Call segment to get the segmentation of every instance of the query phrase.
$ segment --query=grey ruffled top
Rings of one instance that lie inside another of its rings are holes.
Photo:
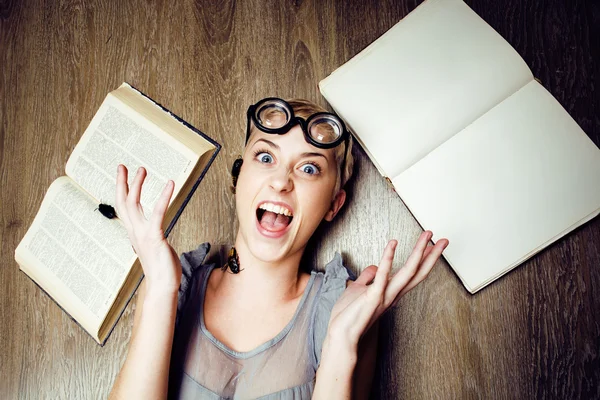
[[[281,332],[267,342],[248,352],[237,352],[224,345],[205,328],[203,314],[203,302],[209,276],[216,264],[202,264],[210,248],[210,243],[203,243],[196,249],[182,254],[180,258],[183,272],[179,295],[175,333],[169,380],[169,398],[184,399],[310,399],[314,388],[316,372],[320,362],[322,345],[326,334],[330,315],[333,306],[346,287],[346,280],[356,278],[342,263],[341,255],[337,252],[332,260],[325,266],[325,272],[312,271],[308,284],[293,317]]]

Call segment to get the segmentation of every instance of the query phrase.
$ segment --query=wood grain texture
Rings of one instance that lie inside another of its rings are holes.
[[[88,1],[0,0],[0,202],[1,206],[0,333],[0,397],[8,399],[50,398],[105,399],[126,355],[134,306],[130,304],[104,348],[99,347],[18,269],[13,251],[28,228],[50,183],[62,174],[68,157],[107,92],[128,81],[221,143],[224,147],[171,234],[170,241],[180,253],[195,248],[198,243],[209,240],[213,245],[212,257],[224,257],[224,250],[234,239],[237,226],[233,197],[229,191],[231,163],[243,148],[246,106],[265,96],[302,97],[326,106],[316,83],[360,51],[418,5],[419,1],[232,1]],[[440,261],[426,282],[411,291],[383,320],[372,397],[385,399],[474,398],[505,398],[600,399],[600,221],[597,217],[477,294],[469,296],[445,261]],[[600,4],[593,0],[467,0],[468,4],[517,49],[534,73],[582,127],[596,145],[600,145]],[[334,223],[321,226],[304,259],[321,266],[340,250],[347,265],[357,272],[378,261],[387,239],[398,238],[397,267],[407,258],[422,229],[357,145],[355,175],[350,187],[349,202]]]

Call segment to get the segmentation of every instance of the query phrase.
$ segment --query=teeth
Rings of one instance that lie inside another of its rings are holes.
[[[260,205],[259,208],[279,214],[281,214],[292,217],[292,213],[290,210],[283,206],[281,206],[266,202]]]

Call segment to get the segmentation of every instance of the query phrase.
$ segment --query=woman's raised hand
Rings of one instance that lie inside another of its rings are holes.
[[[124,165],[119,163],[117,173],[116,198],[116,208],[117,216],[123,221],[134,250],[139,257],[146,279],[147,291],[162,293],[174,293],[178,291],[181,279],[181,265],[178,255],[165,239],[162,227],[163,220],[174,189],[174,183],[171,179],[166,184],[149,220],[145,218],[140,202],[141,190],[146,174],[145,168],[139,168],[131,186],[131,191],[128,187],[128,171]]]
[[[403,295],[425,279],[449,242],[447,239],[441,239],[433,246],[428,244],[432,235],[432,231],[425,231],[420,236],[411,254],[403,267],[395,274],[389,278],[397,242],[396,240],[389,241],[384,251],[379,267],[372,265],[366,268],[354,282],[350,283],[333,308],[330,319],[329,328],[329,335],[343,340],[350,340],[351,346],[357,346],[360,338],[379,317],[388,309],[394,306]]]

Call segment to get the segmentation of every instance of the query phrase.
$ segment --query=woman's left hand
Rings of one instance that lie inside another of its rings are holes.
[[[379,267],[372,265],[366,268],[354,282],[350,283],[332,309],[328,331],[329,337],[345,341],[350,340],[350,345],[357,346],[361,337],[384,312],[395,305],[402,296],[425,279],[449,242],[447,239],[441,239],[433,246],[428,244],[432,235],[432,231],[425,231],[420,236],[412,252],[404,266],[395,274],[389,278],[397,242],[396,240],[389,241],[384,251]]]

